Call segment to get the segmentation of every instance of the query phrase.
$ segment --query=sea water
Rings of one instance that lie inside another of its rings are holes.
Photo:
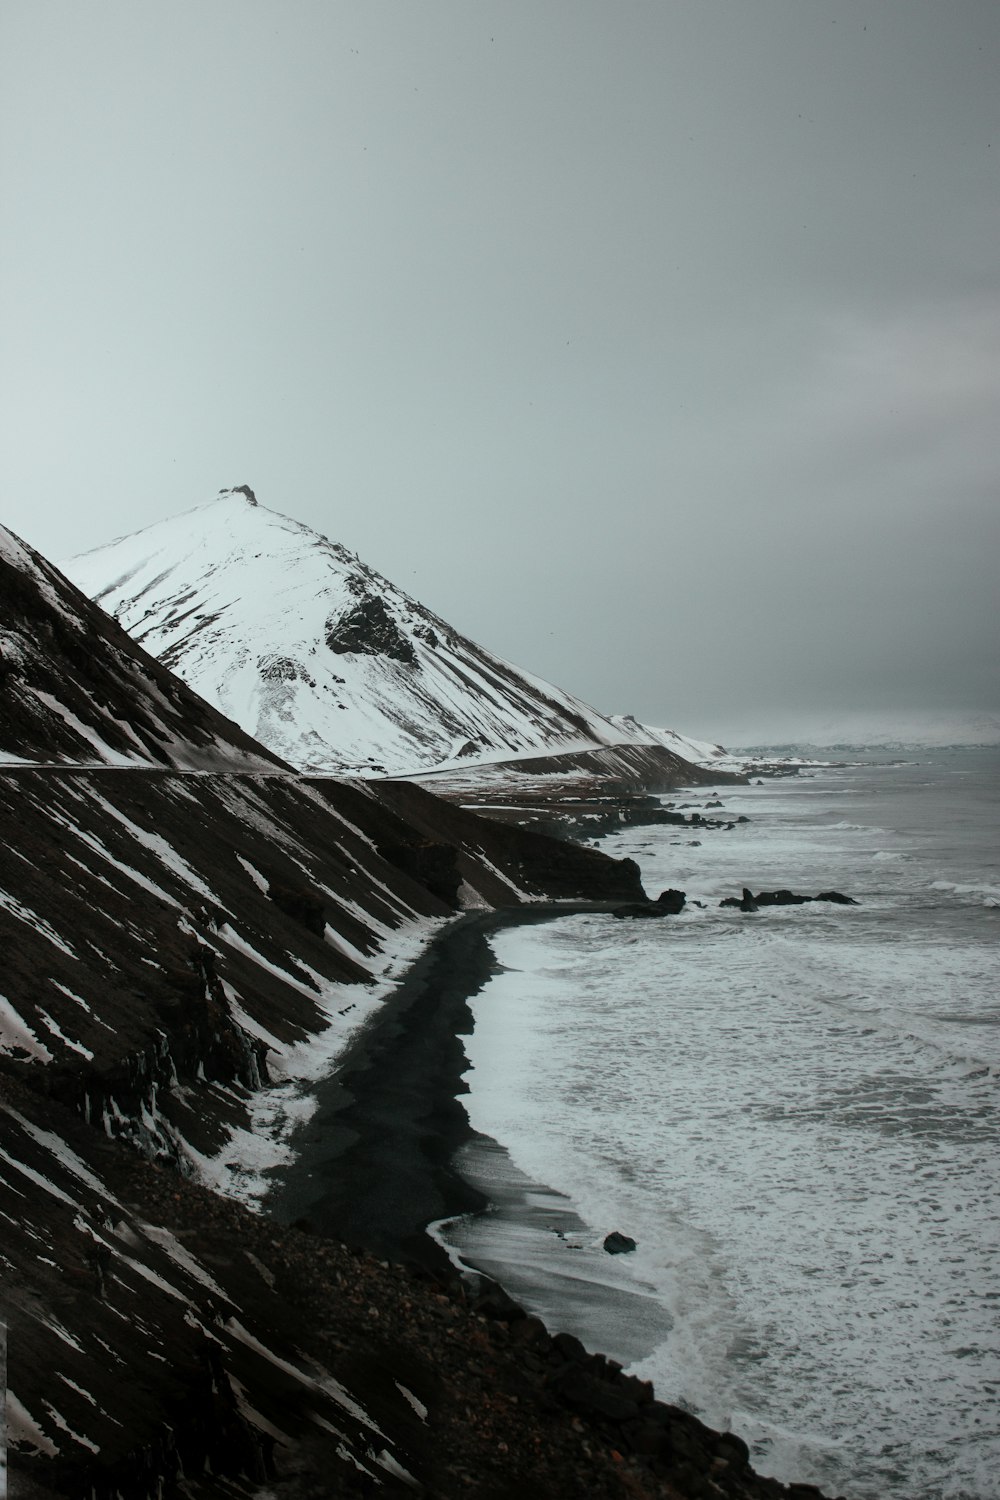
[[[757,785],[675,797],[699,812],[720,795],[727,813],[752,820],[729,831],[656,826],[626,830],[602,841],[606,852],[638,860],[650,895],[669,885],[688,892],[682,915],[641,922],[590,914],[502,932],[493,940],[499,970],[474,1000],[467,1105],[473,1126],[497,1142],[498,1167],[479,1153],[469,1169],[506,1210],[446,1230],[454,1250],[500,1277],[541,1314],[654,1380],[657,1394],[747,1438],[758,1470],[861,1500],[990,1500],[1000,1494],[1000,784],[996,751],[912,753],[891,764],[865,757]],[[815,904],[742,913],[717,904],[745,886],[812,893],[833,888],[857,898],[858,906]],[[609,1257],[600,1245],[613,1228],[637,1241],[635,1253]]]

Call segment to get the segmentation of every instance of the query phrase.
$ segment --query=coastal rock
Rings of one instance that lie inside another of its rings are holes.
[[[563,1360],[581,1364],[588,1364],[591,1357],[582,1342],[574,1335],[564,1332],[559,1332],[552,1338],[552,1349]]]
[[[729,897],[719,902],[720,907],[735,908],[745,912],[753,912],[762,907],[799,905],[820,901],[848,905],[859,905],[855,899],[835,891],[825,891],[813,896],[799,894],[783,888],[775,891],[761,892],[755,895],[749,888],[743,887],[741,898]]]
[[[508,1324],[526,1319],[527,1315],[525,1309],[511,1297],[499,1283],[491,1281],[473,1304],[474,1312],[489,1319],[504,1322]]]
[[[758,908],[757,901],[749,888],[743,887],[741,898],[729,897],[720,901],[720,907],[736,908],[744,912],[756,912]]]
[[[623,1423],[637,1418],[640,1414],[638,1403],[612,1386],[570,1365],[550,1382],[550,1386],[570,1408],[616,1423]]]
[[[677,914],[681,912],[685,904],[686,898],[686,892],[670,888],[661,892],[656,899],[656,904],[669,914]]]
[[[636,918],[640,919],[661,917],[680,913],[685,905],[686,895],[683,891],[668,889],[660,894],[654,901],[634,902],[618,907],[611,913],[613,917],[620,919]]]
[[[637,1247],[636,1241],[630,1237],[618,1231],[613,1231],[606,1236],[603,1242],[603,1248],[608,1253],[614,1255],[634,1252]]]
[[[543,1322],[537,1317],[532,1315],[518,1319],[512,1323],[511,1332],[511,1343],[516,1346],[541,1349],[547,1346],[550,1341],[550,1336]]]

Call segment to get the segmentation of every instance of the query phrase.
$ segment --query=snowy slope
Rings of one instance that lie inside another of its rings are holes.
[[[185,769],[274,770],[279,763],[145,652],[50,563],[0,525],[0,764],[41,761],[109,766],[159,765]]]
[[[401,775],[459,760],[492,760],[528,752],[547,754],[609,745],[662,743],[633,720],[607,719],[579,700],[498,658],[470,641],[347,551],[297,522],[259,506],[249,489],[224,490],[215,501],[79,556],[64,565],[69,577],[122,623],[139,643],[256,739],[302,770]]]
[[[639,723],[632,715],[612,716],[611,723],[641,735],[645,743],[660,745],[694,765],[710,766],[731,759],[726,749],[718,744],[697,740],[670,729],[654,727]]]

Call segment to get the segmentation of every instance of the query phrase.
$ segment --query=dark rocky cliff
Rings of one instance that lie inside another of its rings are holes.
[[[265,1275],[255,1264],[258,1228],[193,1185],[220,1180],[228,1192],[249,1191],[261,1102],[278,1093],[290,1053],[363,1012],[398,934],[455,912],[459,885],[515,903],[552,886],[580,895],[632,890],[635,874],[590,851],[482,823],[415,789],[378,801],[370,788],[263,776],[19,769],[0,772],[0,934],[4,963],[5,1050],[0,1059],[0,1211],[4,1216],[4,1299],[10,1331],[10,1383],[16,1402],[14,1470],[57,1493],[149,1494],[179,1466],[264,1475],[271,1429],[294,1430],[272,1445],[285,1465],[304,1421],[287,1410],[305,1375],[276,1375],[275,1360],[301,1368],[296,1317],[265,1295],[267,1275],[283,1275],[297,1237],[280,1234]],[[348,1446],[362,1462],[374,1438],[318,1386],[309,1386],[324,1420],[355,1433]],[[220,1279],[211,1224],[228,1214],[238,1239],[226,1246],[237,1280]],[[179,1204],[194,1204],[178,1253],[160,1233]]]
[[[344,1248],[333,1224],[324,1237],[281,1225],[259,1211],[260,1196],[309,1113],[307,1096],[424,942],[464,905],[519,905],[541,899],[626,901],[642,895],[634,865],[481,818],[408,785],[306,781],[281,767],[84,609],[50,568],[6,545],[0,751],[52,762],[149,752],[134,768],[0,765],[0,1316],[7,1330],[11,1496],[108,1500],[256,1496],[579,1497],[770,1496],[788,1492],[751,1474],[742,1443],[707,1430],[500,1299]]]

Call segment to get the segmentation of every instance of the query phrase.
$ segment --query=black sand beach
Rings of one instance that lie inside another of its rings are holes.
[[[469,998],[484,984],[495,961],[488,939],[499,928],[579,913],[613,911],[613,903],[540,903],[529,907],[468,913],[442,929],[342,1057],[337,1074],[319,1088],[319,1108],[294,1144],[297,1159],[281,1176],[266,1205],[269,1216],[303,1229],[305,1243],[341,1242],[374,1274],[403,1278],[384,1287],[382,1307],[368,1307],[385,1337],[420,1304],[415,1277],[430,1280],[448,1326],[445,1341],[424,1331],[423,1353],[442,1363],[467,1347],[476,1373],[464,1388],[480,1388],[474,1410],[488,1413],[495,1403],[501,1360],[510,1358],[517,1422],[491,1459],[508,1472],[536,1414],[546,1427],[554,1471],[543,1476],[536,1444],[532,1480],[486,1486],[491,1500],[604,1493],[642,1497],[732,1497],[741,1500],[825,1500],[813,1485],[787,1485],[754,1473],[741,1438],[706,1428],[691,1412],[657,1401],[652,1387],[621,1370],[670,1333],[667,1314],[598,1247],[577,1244],[588,1232],[566,1199],[520,1174],[500,1144],[472,1130],[460,1099],[467,1062],[460,1038],[473,1030]],[[471,1263],[482,1275],[464,1275],[435,1234],[441,1222],[458,1218],[463,1269]],[[556,1455],[554,1438],[568,1416],[584,1462]],[[464,1470],[464,1493],[479,1493],[470,1470]]]
[[[267,1201],[267,1211],[284,1223],[306,1222],[319,1233],[394,1260],[412,1261],[446,1277],[455,1273],[446,1251],[425,1231],[429,1223],[485,1209],[490,1199],[457,1171],[453,1158],[476,1138],[460,1100],[467,1061],[461,1040],[474,1025],[468,1000],[485,984],[495,960],[487,936],[501,927],[542,921],[579,912],[611,911],[611,903],[543,903],[523,907],[467,913],[440,931],[400,981],[394,994],[359,1032],[341,1058],[336,1073],[319,1086],[317,1110],[292,1144],[297,1158],[279,1177]]]
[[[411,1263],[446,1281],[473,1266],[555,1330],[569,1333],[627,1363],[648,1354],[670,1331],[669,1315],[613,1257],[586,1241],[594,1236],[561,1193],[525,1178],[499,1143],[473,1130],[461,1101],[468,1064],[461,1038],[474,1028],[469,1001],[487,980],[496,961],[488,939],[497,929],[581,913],[613,911],[612,904],[540,903],[532,906],[466,914],[438,933],[379,1012],[358,1033],[333,1076],[318,1088],[319,1107],[293,1144],[297,1156],[267,1200],[272,1216],[390,1260]],[[447,1237],[439,1228],[462,1218]],[[443,1241],[453,1237],[462,1259]]]

